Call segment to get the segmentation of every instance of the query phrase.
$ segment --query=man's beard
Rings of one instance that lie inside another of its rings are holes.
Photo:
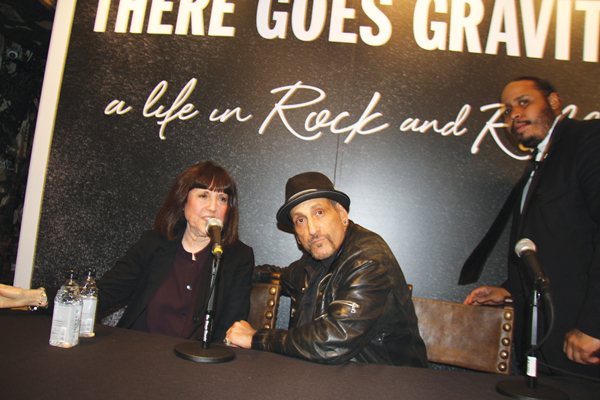
[[[315,250],[322,249],[325,244],[326,246],[326,242],[321,242],[319,247],[313,251],[313,246],[309,244],[309,248],[308,251],[313,258],[320,261],[329,258],[335,251],[335,247],[334,243],[332,239],[329,235],[324,235],[326,236],[321,236],[314,238],[311,242],[315,239],[323,239],[331,245],[330,250],[331,248],[331,252],[327,252],[326,254],[317,254]]]
[[[544,139],[552,126],[553,122],[556,117],[549,103],[547,102],[546,106],[542,111],[541,115],[537,119],[527,122],[529,126],[535,125],[541,130],[547,133],[541,137],[536,135],[532,135],[526,138],[521,138],[519,134],[516,132],[516,128],[514,126],[511,130],[512,135],[516,138],[517,141],[525,147],[533,149],[539,145]]]

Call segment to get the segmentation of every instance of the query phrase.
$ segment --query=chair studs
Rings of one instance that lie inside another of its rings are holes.
[[[250,305],[250,312],[247,320],[254,329],[273,329],[276,324],[277,316],[277,311],[279,302],[280,288],[277,284],[272,282],[270,283],[253,283]]]

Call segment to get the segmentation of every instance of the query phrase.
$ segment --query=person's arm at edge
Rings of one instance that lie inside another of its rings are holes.
[[[27,306],[46,308],[49,302],[48,295],[39,288],[37,289],[24,289],[7,285],[0,284],[0,308],[10,308],[29,307]]]

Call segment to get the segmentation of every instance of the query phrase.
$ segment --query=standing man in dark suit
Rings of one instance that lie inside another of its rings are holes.
[[[512,250],[518,240],[529,237],[537,246],[537,257],[549,280],[555,308],[555,322],[549,337],[536,354],[540,362],[565,370],[594,377],[600,376],[600,121],[575,121],[561,114],[561,98],[549,82],[533,77],[521,77],[510,82],[503,90],[501,100],[505,107],[504,117],[508,130],[521,145],[535,150],[533,156],[539,162],[537,168],[532,172],[516,202],[511,233],[508,279],[502,287],[483,286],[472,291],[464,304],[493,305],[502,303],[507,296],[512,296],[515,304],[515,342],[517,355],[522,363],[527,345],[527,319],[529,298],[532,288],[532,279],[523,263]],[[542,326],[540,336],[544,334],[546,327]]]

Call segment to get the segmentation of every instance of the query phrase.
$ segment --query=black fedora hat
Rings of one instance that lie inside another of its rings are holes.
[[[295,176],[289,179],[286,184],[286,203],[277,211],[277,221],[282,225],[289,227],[294,227],[289,214],[292,209],[301,203],[308,200],[316,198],[327,198],[338,202],[349,212],[350,198],[345,194],[337,190],[327,176],[318,172],[307,172]]]

